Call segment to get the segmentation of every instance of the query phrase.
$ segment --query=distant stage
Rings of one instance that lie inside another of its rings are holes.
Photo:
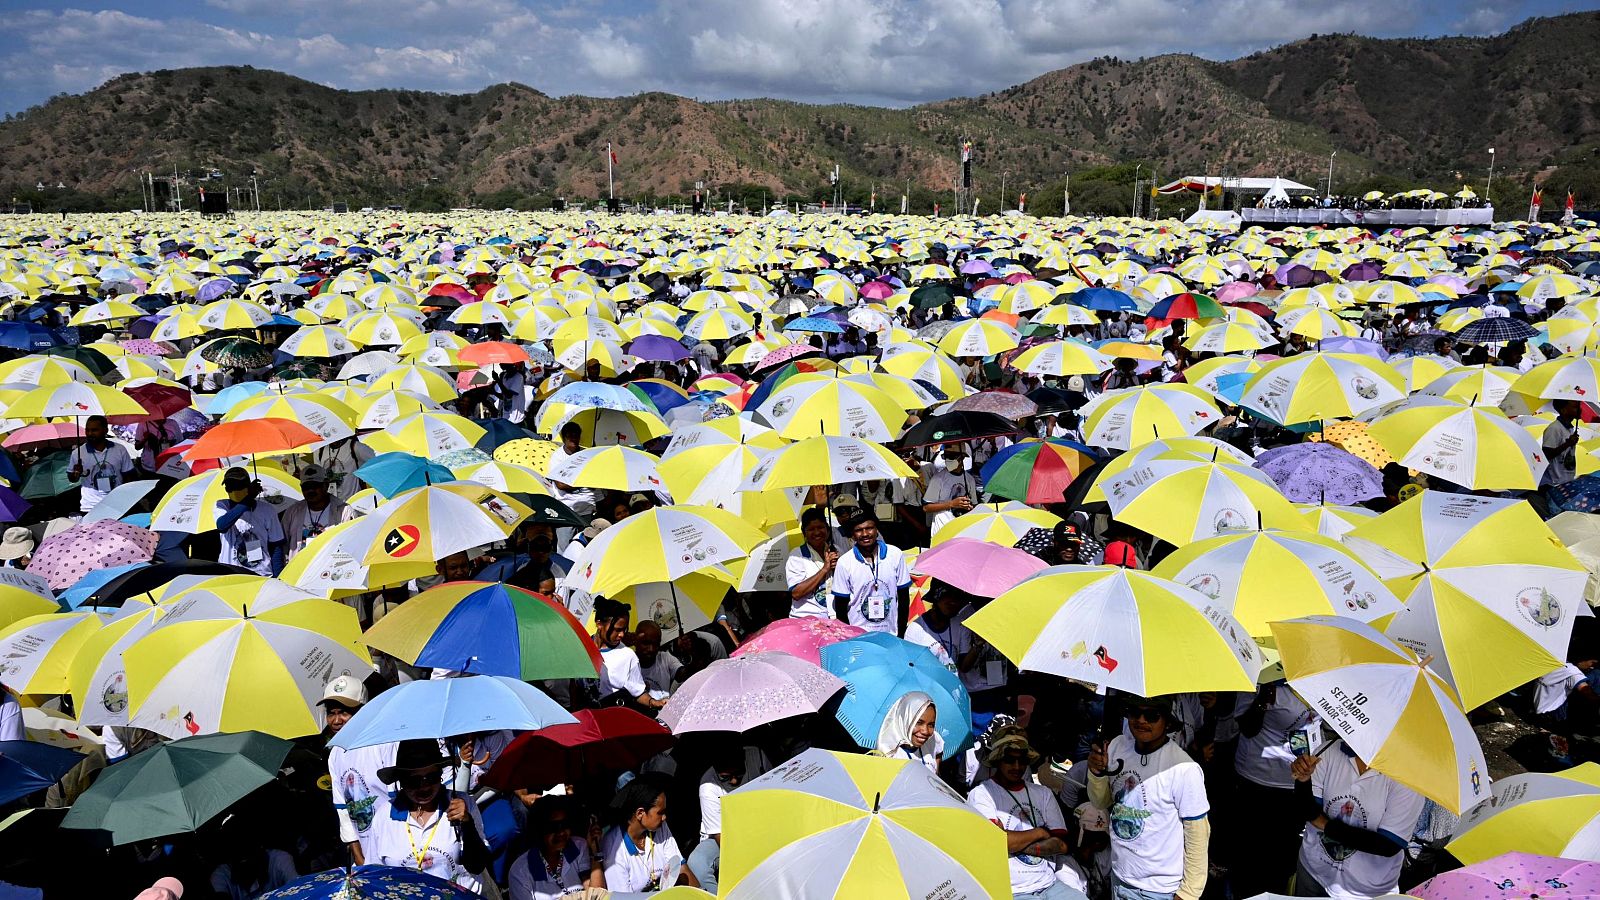
[[[1312,208],[1305,209],[1287,208],[1246,208],[1239,211],[1244,225],[1285,226],[1332,225],[1338,226],[1353,225],[1364,227],[1430,227],[1490,226],[1494,220],[1494,209],[1490,207],[1471,208],[1423,209],[1375,209],[1367,210]]]

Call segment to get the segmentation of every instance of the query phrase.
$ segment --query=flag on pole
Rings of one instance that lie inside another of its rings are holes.
[[[610,142],[608,142],[606,148],[610,164],[614,166],[618,162],[616,154],[614,151]]]
[[[1574,196],[1571,190],[1569,190],[1565,202],[1564,209],[1568,211],[1573,211],[1575,208],[1575,201]]]
[[[1536,187],[1532,196],[1530,203],[1528,218],[1529,222],[1537,222],[1542,205],[1542,189]]]
[[[961,161],[965,163],[970,161],[973,146],[971,141],[963,141],[961,145]]]
[[[1025,212],[1027,195],[1025,191],[1019,194],[1019,198],[1017,208],[1019,212]]]

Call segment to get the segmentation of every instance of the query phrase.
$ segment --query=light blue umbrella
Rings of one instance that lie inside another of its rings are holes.
[[[333,746],[349,749],[411,739],[430,738],[443,739],[480,732],[503,730],[530,731],[558,724],[574,724],[577,720],[542,691],[518,679],[502,676],[468,675],[457,677],[408,682],[386,691],[361,708],[331,742]]]
[[[875,747],[881,725],[893,704],[908,692],[921,691],[931,697],[937,710],[937,729],[943,739],[946,757],[962,750],[971,738],[971,701],[957,674],[950,671],[927,648],[884,633],[870,633],[823,647],[820,653],[822,667],[845,681],[848,687],[836,715],[855,741],[863,747]]]
[[[361,465],[354,472],[356,477],[376,490],[386,498],[391,498],[403,491],[457,480],[450,468],[415,455],[399,451],[380,453]]]
[[[812,316],[807,316],[792,320],[783,326],[783,331],[808,332],[820,332],[838,334],[844,333],[844,327],[830,319]]]
[[[204,411],[209,415],[225,415],[237,404],[267,391],[269,387],[265,382],[251,381],[236,384],[223,389],[213,396],[206,404]]]
[[[82,523],[90,523],[104,519],[121,519],[146,496],[160,484],[154,478],[124,483],[106,494],[94,508],[83,516]]]

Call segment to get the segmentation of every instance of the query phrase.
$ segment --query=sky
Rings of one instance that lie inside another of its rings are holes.
[[[897,106],[997,90],[1100,55],[1136,58],[1177,51],[1226,60],[1317,33],[1350,32],[1383,37],[1495,34],[1527,18],[1600,7],[1600,3],[1574,0],[744,0],[164,0],[104,5],[43,5],[34,0],[0,0],[0,114],[20,111],[59,93],[82,93],[123,72],[238,63],[280,71],[344,89],[401,88],[461,92],[514,80],[553,95],[617,96],[659,90],[705,100],[752,97]]]

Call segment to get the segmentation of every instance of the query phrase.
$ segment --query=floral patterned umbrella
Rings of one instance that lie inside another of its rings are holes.
[[[101,520],[88,525],[75,526],[46,539],[38,548],[27,568],[31,572],[44,577],[53,590],[65,590],[92,571],[144,562],[151,560],[159,540],[155,532],[117,520]]]

